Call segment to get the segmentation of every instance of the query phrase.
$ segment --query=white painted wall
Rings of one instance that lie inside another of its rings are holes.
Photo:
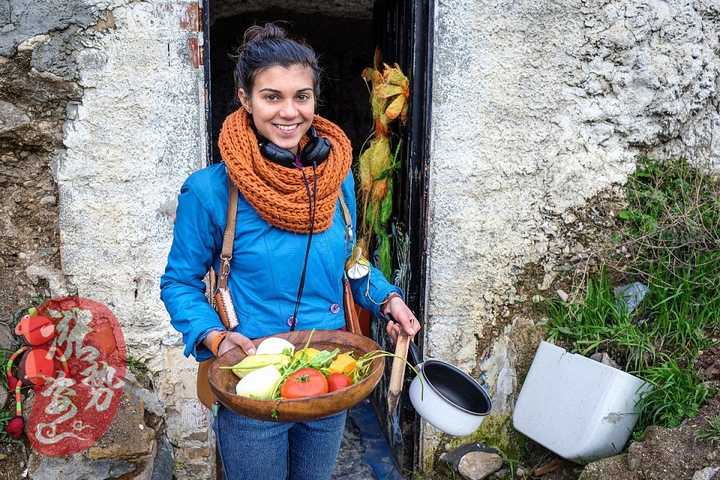
[[[133,2],[110,8],[116,27],[100,34],[84,35],[83,48],[75,52],[83,94],[81,103],[69,107],[64,132],[65,151],[57,158],[56,173],[59,190],[61,245],[63,270],[81,295],[106,303],[121,323],[131,355],[145,360],[158,377],[157,386],[162,399],[166,402],[168,431],[171,442],[177,446],[178,478],[209,478],[215,462],[207,459],[208,422],[205,413],[196,401],[194,386],[195,361],[183,358],[180,334],[169,326],[169,319],[159,297],[159,278],[163,271],[172,236],[172,217],[179,188],[188,175],[204,165],[206,160],[203,73],[191,65],[188,39],[198,35],[180,26],[186,24],[188,3],[172,1]]]
[[[514,284],[522,267],[546,254],[558,227],[555,216],[614,183],[622,183],[633,169],[637,153],[688,155],[695,161],[720,165],[720,148],[715,134],[718,122],[718,3],[709,1],[649,0],[572,0],[568,2],[472,0],[438,0],[435,4],[430,200],[431,204],[426,341],[427,354],[453,361],[468,371],[479,366],[481,354],[490,355],[483,361],[497,406],[506,412],[512,409],[516,385],[512,349],[504,335],[494,341],[494,351],[477,352],[479,343],[497,323],[510,327],[514,319],[497,318],[491,307],[518,301]],[[437,442],[436,431],[424,429],[424,456],[430,457]]]

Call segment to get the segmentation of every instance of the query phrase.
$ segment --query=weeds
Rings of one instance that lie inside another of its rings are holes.
[[[696,438],[703,440],[707,440],[713,442],[720,442],[720,415],[718,415],[711,419],[710,418],[708,425],[698,431]]]
[[[132,356],[128,356],[126,360],[126,364],[129,369],[139,378],[148,374],[149,370],[147,366],[143,360],[137,358]]]
[[[681,160],[661,163],[641,158],[635,173],[629,178],[625,188],[627,207],[617,215],[623,228],[612,235],[614,245],[629,253],[621,258],[608,257],[606,264],[595,277],[587,280],[584,300],[579,303],[548,302],[548,339],[565,342],[571,350],[584,354],[605,350],[627,370],[655,386],[641,401],[642,415],[636,427],[636,435],[652,424],[670,427],[677,426],[683,419],[697,415],[699,409],[712,393],[697,376],[693,366],[701,350],[711,347],[720,330],[720,198],[720,184],[716,177]],[[640,306],[631,312],[614,294],[611,278],[619,282],[641,281],[650,289]]]
[[[704,385],[691,368],[680,367],[676,361],[671,359],[658,366],[649,368],[641,372],[642,377],[653,386],[653,390],[642,398],[639,406],[641,410],[641,417],[638,423],[644,427],[652,424],[665,426],[670,428],[678,426],[685,418],[695,417],[698,413],[700,408],[710,396],[710,390]]]
[[[4,409],[0,409],[0,444],[4,444],[14,441],[7,433],[5,429],[9,421],[14,417],[14,413],[9,410],[2,408]]]

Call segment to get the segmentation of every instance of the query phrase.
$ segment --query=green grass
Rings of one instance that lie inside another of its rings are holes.
[[[149,370],[147,366],[143,360],[137,358],[132,356],[128,356],[126,362],[127,366],[138,378],[144,376],[148,374]]]
[[[718,415],[711,419],[710,419],[709,423],[704,428],[700,429],[696,436],[699,439],[704,440],[708,440],[712,442],[720,442],[720,415]]]
[[[548,339],[566,344],[572,351],[587,354],[605,350],[626,370],[648,381],[654,388],[641,400],[642,415],[636,427],[636,437],[650,424],[675,427],[684,419],[697,415],[700,407],[713,393],[698,377],[693,366],[700,352],[712,346],[720,331],[720,186],[718,178],[681,160],[662,163],[641,158],[635,173],[629,178],[625,188],[627,207],[618,214],[622,229],[611,234],[614,244],[625,246],[630,257],[607,258],[607,264],[583,286],[584,298],[580,303],[547,302]],[[639,280],[650,288],[639,308],[629,312],[613,293],[614,286]]]

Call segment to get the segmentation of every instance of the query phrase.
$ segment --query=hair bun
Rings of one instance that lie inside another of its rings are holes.
[[[283,38],[287,38],[287,32],[281,27],[274,23],[267,23],[262,26],[256,25],[250,27],[244,32],[243,43],[245,45],[250,43],[273,39]]]

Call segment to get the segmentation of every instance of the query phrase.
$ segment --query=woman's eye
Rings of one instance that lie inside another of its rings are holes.
[[[269,101],[277,101],[279,98],[279,96],[277,95],[269,95],[265,98]]]
[[[301,101],[307,101],[311,99],[310,95],[306,94],[299,94],[297,98]]]

